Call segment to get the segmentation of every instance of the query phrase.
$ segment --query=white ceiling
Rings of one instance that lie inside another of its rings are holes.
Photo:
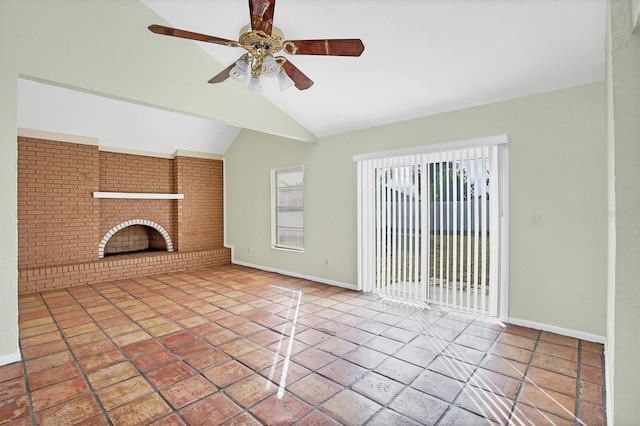
[[[290,56],[291,61],[316,83],[309,89],[301,92],[294,88],[280,93],[276,81],[265,81],[263,95],[316,136],[321,137],[344,132],[603,80],[605,61],[605,0],[448,0],[444,1],[412,0],[277,0],[274,21],[288,39],[361,38],[366,48],[361,57]],[[19,92],[18,125],[22,127],[87,136],[100,137],[100,145],[171,154],[177,149],[223,154],[241,129],[211,120],[178,114],[20,79]],[[249,21],[247,0],[141,0],[160,17],[157,23],[229,39],[237,39],[239,29]],[[220,63],[220,70],[212,70],[211,77],[234,61],[243,53],[242,49],[178,39],[172,43],[196,43]],[[160,50],[168,37],[151,34]],[[223,85],[240,85],[229,78]],[[173,84],[181,84],[179,75]]]
[[[294,89],[279,93],[276,82],[265,84],[264,95],[318,137],[549,91],[603,80],[605,59],[605,0],[480,0],[455,1],[309,0],[277,0],[273,24],[282,29],[286,39],[361,38],[366,48],[361,57],[290,56],[295,65],[316,83],[305,92]],[[249,22],[248,2],[243,0],[141,0],[174,27],[236,40],[240,28]],[[242,49],[204,43],[197,43],[225,66],[233,62],[243,53]],[[228,79],[224,84],[240,84]]]

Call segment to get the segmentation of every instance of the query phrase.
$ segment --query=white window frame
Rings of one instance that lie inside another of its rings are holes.
[[[295,165],[286,167],[276,168],[271,170],[271,247],[274,249],[299,252],[304,252],[304,165]],[[280,172],[290,172],[298,170],[302,173],[303,206],[302,204],[303,222],[302,230],[303,238],[303,243],[302,247],[291,246],[284,244],[278,243],[277,202],[277,177]]]

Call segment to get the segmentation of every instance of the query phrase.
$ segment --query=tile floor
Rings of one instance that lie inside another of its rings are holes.
[[[265,424],[331,425],[338,424],[365,425],[435,424],[440,425],[510,424],[517,425],[604,425],[603,345],[517,326],[503,326],[484,319],[436,308],[426,309],[382,300],[375,296],[242,267],[228,266],[118,281],[19,297],[21,362],[0,367],[0,424],[167,425],[240,425]]]

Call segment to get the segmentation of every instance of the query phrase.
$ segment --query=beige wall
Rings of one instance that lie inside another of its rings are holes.
[[[540,95],[325,138],[312,145],[304,145],[288,140],[244,130],[225,155],[226,178],[227,243],[234,247],[234,260],[352,285],[356,284],[356,166],[351,157],[356,154],[460,140],[506,133],[510,139],[510,317],[601,336],[606,334],[606,246],[607,206],[605,93],[603,84],[599,83]],[[271,168],[304,163],[305,174],[305,253],[293,253],[270,249],[270,207],[269,172]],[[530,227],[533,215],[541,215],[541,227]]]
[[[606,363],[607,395],[609,406],[609,423],[617,425],[636,425],[640,419],[640,288],[640,27],[637,23],[640,6],[638,1],[617,0],[610,2],[607,15],[607,72],[609,207],[608,322]]]

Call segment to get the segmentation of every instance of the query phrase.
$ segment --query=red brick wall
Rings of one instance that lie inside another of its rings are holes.
[[[92,261],[96,258],[97,249],[99,202],[91,196],[93,191],[97,191],[99,184],[99,152],[96,146],[72,144],[20,137],[18,141],[18,260],[19,268],[29,268]]]
[[[219,160],[202,159],[176,156],[177,191],[184,194],[179,213],[179,229],[178,236],[179,250],[206,250],[223,246],[223,162]]]
[[[109,192],[137,192],[160,193],[176,193],[174,165],[175,160],[145,156],[100,151],[100,191]]]
[[[184,157],[168,159],[100,151],[95,146],[49,141],[20,137],[18,145],[18,249],[19,289],[21,293],[86,284],[93,282],[221,264],[230,263],[230,251],[223,248],[223,184],[222,161]],[[145,219],[158,223],[166,229],[178,253],[150,253],[129,259],[120,257],[98,260],[98,245],[107,232],[116,225],[130,219]],[[101,199],[93,198],[93,191],[123,192],[184,193],[184,200],[155,200]]]

